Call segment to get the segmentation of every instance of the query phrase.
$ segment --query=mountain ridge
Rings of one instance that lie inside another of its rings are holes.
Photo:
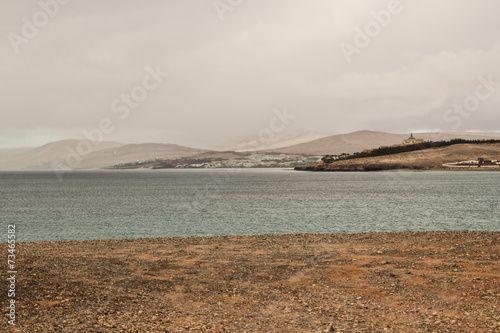
[[[224,152],[219,151],[189,147],[171,143],[140,143],[128,144],[110,141],[96,142],[73,139],[57,141],[33,148],[7,149],[0,149],[0,170],[33,170],[61,168],[66,169],[100,169],[124,163],[155,159],[170,159],[201,156],[205,153],[215,156]],[[318,155],[349,153],[359,152],[365,149],[376,148],[380,146],[399,144],[411,134],[398,134],[366,130],[356,131],[356,132],[326,136],[314,140],[279,148],[270,148],[256,151],[252,153],[268,153]],[[415,137],[430,141],[448,140],[457,138],[468,139],[500,139],[500,132],[428,132],[426,133],[412,133]],[[301,133],[314,133],[312,132],[301,132],[294,137],[306,138]],[[89,154],[79,154],[88,150]]]
[[[363,130],[344,134],[338,134],[318,139],[313,141],[287,147],[276,149],[266,149],[261,152],[292,153],[298,153],[320,155],[348,153],[360,152],[366,149],[377,148],[381,146],[398,144],[410,136],[410,133],[406,134],[397,134],[377,131]],[[494,132],[426,132],[422,133],[412,133],[418,139],[423,139],[427,141],[434,141],[449,140],[458,138],[467,139],[500,139],[500,133]]]
[[[217,146],[212,150],[219,151],[233,151],[238,152],[253,151],[265,149],[276,149],[311,141],[324,137],[330,136],[330,134],[312,131],[305,131],[292,134],[276,134],[268,140],[262,140],[257,136],[253,136],[245,139],[233,141]]]
[[[121,163],[140,160],[159,158],[173,158],[189,156],[207,151],[205,150],[186,147],[175,144],[150,143],[140,144],[125,144],[116,142],[106,141],[101,142],[85,140],[70,139],[52,142],[41,146],[15,153],[9,153],[5,151],[0,151],[0,170],[30,170],[53,169],[98,169]]]

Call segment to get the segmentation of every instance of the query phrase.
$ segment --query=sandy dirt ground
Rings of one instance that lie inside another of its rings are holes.
[[[0,326],[1,332],[500,332],[500,232],[417,232],[413,233],[386,233],[207,237],[24,243],[17,244],[16,326],[8,325],[6,297],[2,296],[2,319]],[[0,273],[2,281],[6,281],[6,268]],[[7,294],[7,283],[3,282],[2,294]],[[3,254],[7,257],[6,244],[2,244]]]

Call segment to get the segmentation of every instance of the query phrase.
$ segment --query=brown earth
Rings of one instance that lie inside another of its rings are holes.
[[[304,143],[281,148],[269,149],[263,150],[269,152],[276,152],[289,154],[296,153],[315,155],[323,155],[332,154],[339,155],[342,153],[352,153],[361,151],[370,148],[377,148],[381,146],[389,146],[395,144],[399,144],[405,139],[409,137],[410,133],[401,134],[397,134],[374,131],[359,131],[351,133],[336,135],[326,137]],[[500,139],[500,133],[496,132],[436,132],[418,133],[414,132],[414,137],[418,139],[422,139],[426,141],[437,141],[457,139],[475,140],[490,139]]]
[[[409,232],[405,233],[382,233],[208,237],[24,243],[17,244],[17,324],[13,327],[7,324],[5,297],[2,297],[2,318],[0,331],[25,332],[368,332],[499,332],[500,325],[500,232]],[[5,282],[6,274],[4,269],[0,275]]]
[[[500,167],[476,168],[478,167],[464,168],[442,167],[446,163],[451,163],[469,160],[476,160],[481,157],[488,159],[500,160],[500,144],[458,144],[450,146],[437,148],[433,148],[417,151],[374,157],[360,158],[336,161],[329,164],[320,163],[312,166],[302,167],[297,167],[296,170],[325,171],[370,171],[399,169],[424,170],[500,170]]]

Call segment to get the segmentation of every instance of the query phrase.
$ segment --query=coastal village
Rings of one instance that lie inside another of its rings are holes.
[[[476,160],[472,160],[464,161],[453,163],[447,163],[443,164],[443,166],[448,167],[458,167],[467,168],[476,167],[491,168],[500,167],[500,160],[487,159],[483,158],[479,158]]]
[[[121,169],[134,168],[173,169],[190,169],[213,168],[284,168],[317,163],[323,157],[320,155],[291,154],[267,153],[239,153],[229,157],[188,158],[170,159],[152,159],[120,164],[113,167]]]
[[[383,145],[378,148],[365,149],[357,153],[345,153],[334,155],[289,154],[273,152],[213,152],[175,159],[165,159],[159,158],[142,160],[114,165],[111,169],[201,169],[224,168],[300,168],[313,165],[322,167],[337,161],[351,160],[356,161],[370,157],[395,155],[401,153],[453,145],[462,142],[454,142],[461,139],[435,142],[417,138],[412,133],[399,144]],[[446,160],[438,164],[444,168],[470,168],[474,167],[491,168],[500,168],[500,157],[482,156],[478,154],[474,159],[459,161]],[[464,143],[482,143],[477,141],[464,141]]]

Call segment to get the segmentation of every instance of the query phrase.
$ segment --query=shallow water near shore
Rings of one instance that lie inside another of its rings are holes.
[[[319,173],[277,169],[218,169],[212,170],[74,171],[64,173],[60,182],[54,172],[0,172],[0,216],[5,232],[8,224],[16,224],[17,241],[79,240],[96,239],[146,238],[153,237],[303,233],[346,233],[392,231],[430,231],[434,230],[457,231],[500,231],[500,172],[429,172]]]

